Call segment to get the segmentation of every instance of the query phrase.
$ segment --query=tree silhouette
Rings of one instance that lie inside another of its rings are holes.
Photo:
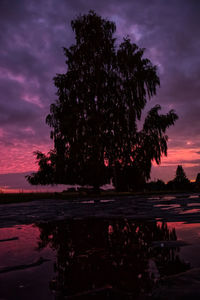
[[[168,182],[168,188],[173,189],[186,190],[190,188],[190,182],[185,173],[182,166],[180,165],[178,165],[176,171],[176,175],[174,179]]]
[[[176,173],[176,177],[175,175],[174,181],[178,183],[187,183],[189,182],[188,178],[187,178],[182,166],[180,165],[178,165],[177,168]]]
[[[195,189],[198,190],[200,189],[200,173],[198,173],[196,177],[195,185]]]
[[[200,182],[200,173],[198,173],[196,179],[195,183],[196,182],[198,185]]]
[[[145,299],[155,284],[156,278],[164,276],[179,273],[187,270],[191,267],[179,257],[179,246],[170,246],[171,241],[175,242],[177,238],[175,229],[169,229],[165,222],[144,221],[144,222],[121,218],[89,218],[87,219],[68,219],[68,220],[37,224],[40,231],[40,237],[38,241],[38,250],[42,249],[48,246],[55,251],[56,260],[54,266],[54,270],[55,274],[50,283],[50,289],[54,291],[59,299],[63,299],[63,297],[87,299]],[[149,265],[150,261],[154,263],[157,275],[151,269]],[[161,241],[170,243],[168,247],[160,247]]]
[[[80,16],[71,22],[72,29],[75,33],[76,43],[68,48],[64,48],[64,53],[66,58],[67,70],[65,74],[58,74],[54,79],[58,98],[56,102],[51,105],[49,114],[46,119],[47,124],[51,127],[51,137],[54,141],[54,151],[50,152],[46,160],[43,155],[40,159],[47,164],[41,166],[38,152],[36,153],[40,168],[38,173],[28,176],[28,181],[33,184],[43,184],[44,180],[40,181],[41,175],[50,166],[54,172],[53,179],[54,183],[81,184],[89,184],[98,189],[100,185],[109,182],[111,177],[117,189],[128,189],[133,182],[137,185],[150,177],[151,166],[153,159],[159,165],[162,154],[167,155],[167,142],[166,129],[175,123],[177,116],[172,109],[167,115],[159,115],[160,106],[158,105],[151,109],[146,118],[142,130],[138,131],[137,122],[141,117],[142,112],[149,98],[156,94],[156,90],[160,83],[155,66],[147,59],[143,57],[144,51],[126,37],[118,47],[114,35],[116,28],[114,23],[100,17],[91,10],[88,14]],[[130,183],[121,184],[121,177],[132,178]]]

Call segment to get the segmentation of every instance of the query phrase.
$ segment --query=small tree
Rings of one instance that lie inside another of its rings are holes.
[[[148,100],[155,94],[160,82],[156,70],[149,60],[143,57],[144,49],[141,49],[128,38],[125,38],[118,48],[113,34],[117,28],[113,22],[103,19],[91,10],[89,14],[80,16],[71,23],[76,39],[75,44],[68,48],[64,48],[66,59],[67,69],[65,74],[59,74],[54,78],[58,99],[50,108],[50,113],[46,119],[47,124],[52,128],[51,137],[54,141],[54,155],[45,161],[49,163],[53,157],[52,169],[56,173],[52,177],[55,183],[80,184],[90,184],[96,188],[113,178],[114,185],[119,189],[127,189],[130,185],[130,177],[135,183],[144,181],[150,177],[151,166],[153,159],[159,165],[162,154],[167,155],[167,140],[166,129],[175,123],[177,116],[172,109],[167,115],[159,115],[160,105],[155,106],[148,114],[141,131],[137,131],[137,121],[141,119],[141,114]],[[40,178],[36,173],[28,177],[29,182],[41,184]],[[129,178],[129,182],[122,183],[121,177]],[[47,170],[46,166],[42,169],[39,161],[40,173]]]
[[[189,181],[184,171],[182,166],[180,165],[177,166],[176,175],[174,179],[174,182],[179,183],[184,183],[182,184],[189,183]]]
[[[200,173],[198,173],[196,179],[195,184],[194,185],[195,189],[199,191],[200,189]]]
[[[195,183],[196,181],[196,184],[200,185],[200,173],[198,173],[196,179]]]
[[[176,174],[174,179],[168,182],[167,186],[169,189],[178,190],[187,190],[191,188],[193,188],[192,187],[189,180],[186,175],[184,171],[182,166],[180,165],[177,166]]]

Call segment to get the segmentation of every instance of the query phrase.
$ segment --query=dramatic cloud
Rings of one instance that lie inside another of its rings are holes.
[[[30,1],[22,0],[14,1],[0,0],[0,42],[1,46],[0,53],[0,142],[2,159],[0,165],[0,173],[17,172],[24,172],[35,169],[34,158],[31,152],[37,149],[48,151],[52,146],[49,136],[49,129],[45,124],[45,118],[49,111],[49,106],[56,98],[52,79],[55,75],[66,71],[65,60],[62,48],[70,46],[74,41],[74,35],[70,26],[71,20],[81,13],[87,13],[91,8],[103,16],[116,22],[117,28],[116,36],[121,40],[127,35],[141,47],[147,48],[145,54],[152,62],[158,66],[158,71],[161,81],[161,86],[155,98],[147,104],[146,111],[155,104],[160,103],[165,113],[170,109],[175,109],[179,116],[177,124],[168,131],[169,138],[169,150],[168,158],[163,159],[162,167],[153,167],[153,175],[162,178],[162,173],[158,168],[167,168],[165,177],[171,179],[175,166],[180,163],[190,170],[190,178],[194,178],[200,169],[200,163],[198,159],[200,144],[200,120],[199,116],[200,108],[200,58],[199,54],[200,42],[200,20],[199,16],[200,2],[193,0],[170,0],[166,1],[158,0],[127,0],[123,1],[115,0],[108,1],[54,0]]]

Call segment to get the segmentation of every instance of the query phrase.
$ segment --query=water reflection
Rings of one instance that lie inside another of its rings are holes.
[[[200,209],[198,208],[192,208],[194,209],[189,209],[181,211],[180,214],[192,214],[199,213],[200,211]]]
[[[153,221],[149,222],[142,222],[124,219],[109,219],[91,218],[82,220],[68,220],[60,222],[43,223],[38,225],[40,232],[40,238],[38,244],[38,249],[42,249],[49,245],[56,253],[56,259],[54,267],[55,276],[50,283],[50,289],[56,293],[56,299],[61,299],[65,296],[71,297],[78,296],[82,299],[137,299],[141,294],[145,295],[149,295],[158,278],[167,275],[173,274],[187,270],[190,266],[180,259],[179,254],[179,247],[174,242],[172,246],[163,246],[162,241],[176,241],[177,239],[175,228],[169,229],[166,223]],[[156,247],[152,246],[154,241],[158,242]]]

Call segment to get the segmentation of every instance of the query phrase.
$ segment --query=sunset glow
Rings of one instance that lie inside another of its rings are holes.
[[[112,20],[116,23],[117,29],[116,35],[119,40],[128,35],[140,47],[146,48],[145,55],[157,66],[161,84],[156,96],[147,104],[147,110],[158,103],[162,106],[162,111],[165,113],[172,109],[180,116],[174,127],[169,129],[168,156],[162,158],[160,166],[153,164],[152,173],[152,179],[159,178],[167,181],[173,178],[175,170],[178,164],[182,164],[189,179],[194,180],[200,169],[200,137],[199,132],[200,122],[199,113],[200,109],[199,100],[200,91],[198,82],[199,74],[199,48],[195,40],[199,35],[199,18],[197,4],[188,1],[172,2],[170,6],[161,1],[146,5],[145,1],[137,2],[126,1],[116,4],[114,0],[108,3],[102,0],[100,4],[93,2],[93,8],[87,0],[83,5],[79,3],[75,4],[70,1],[60,1],[58,6],[56,1],[48,2],[48,14],[45,1],[30,4],[23,0],[19,4],[14,2],[11,7],[3,1],[0,5],[2,17],[0,22],[2,30],[1,45],[0,87],[1,91],[0,103],[1,107],[0,115],[0,174],[32,172],[38,169],[32,151],[39,150],[46,153],[52,148],[52,143],[49,138],[49,129],[44,120],[49,112],[50,104],[56,100],[55,89],[52,78],[58,73],[66,73],[66,67],[62,47],[67,47],[74,43],[74,36],[70,26],[71,20],[79,14],[93,9],[104,17]]]

